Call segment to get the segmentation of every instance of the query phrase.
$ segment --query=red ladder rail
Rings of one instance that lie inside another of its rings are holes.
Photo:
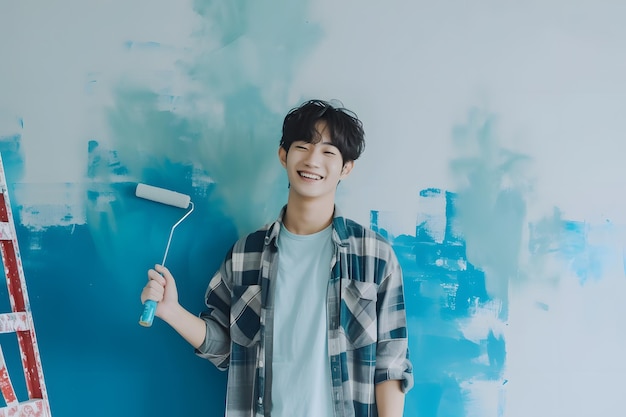
[[[9,416],[50,417],[51,413],[44,380],[43,369],[37,343],[35,331],[18,244],[2,160],[0,155],[0,248],[9,297],[12,311],[0,315],[0,333],[16,333],[20,352],[28,396],[28,400],[19,402],[13,389],[13,385],[9,375],[0,345],[0,389],[7,405],[0,409],[0,417]]]

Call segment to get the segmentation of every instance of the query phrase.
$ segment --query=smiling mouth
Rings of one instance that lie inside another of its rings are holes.
[[[307,179],[316,180],[320,180],[324,177],[322,177],[318,175],[306,172],[300,171],[298,171],[298,174],[302,177]]]

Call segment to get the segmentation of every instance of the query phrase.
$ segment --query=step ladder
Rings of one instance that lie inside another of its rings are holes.
[[[17,398],[7,367],[3,351],[0,344],[0,390],[5,400],[6,406],[0,408],[0,417],[50,417],[51,413],[44,381],[43,370],[37,344],[35,332],[18,245],[16,232],[8,193],[4,167],[0,155],[0,246],[10,303],[12,311],[0,314],[0,333],[16,333],[17,337],[28,395],[28,399],[21,401]]]

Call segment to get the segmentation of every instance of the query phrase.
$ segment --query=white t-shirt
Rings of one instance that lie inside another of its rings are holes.
[[[277,281],[275,286],[274,331],[272,369],[272,406],[271,413],[273,417],[308,417],[333,416],[331,378],[327,341],[327,320],[326,297],[334,246],[332,240],[332,226],[312,235],[295,235],[282,226],[278,240],[279,255]]]

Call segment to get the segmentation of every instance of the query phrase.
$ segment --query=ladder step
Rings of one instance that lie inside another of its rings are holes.
[[[8,405],[5,407],[0,408],[0,417],[17,417],[15,416],[42,417],[48,415],[44,413],[44,403],[43,399],[32,399],[19,403],[15,403]]]
[[[0,314],[0,333],[14,333],[20,331],[26,331],[30,330],[28,318],[26,312],[16,312],[12,313],[6,313]]]
[[[10,223],[6,222],[0,222],[0,240],[12,240],[13,238],[13,234],[10,225]]]

